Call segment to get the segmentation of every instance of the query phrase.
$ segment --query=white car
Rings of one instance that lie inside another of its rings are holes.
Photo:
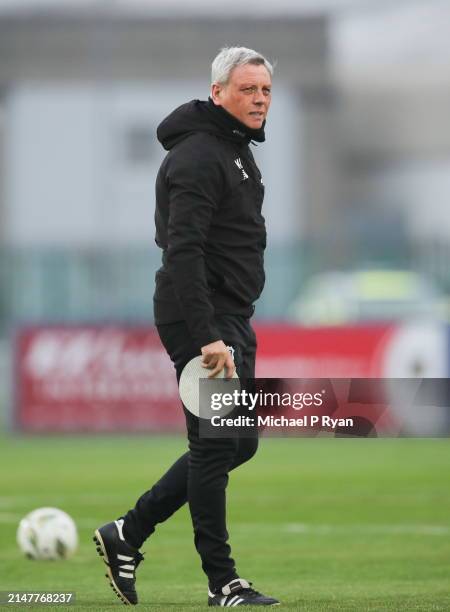
[[[448,319],[448,301],[422,276],[413,272],[402,270],[372,270],[348,272],[329,272],[312,277],[307,283],[304,289],[291,305],[288,313],[289,319],[306,326],[323,325],[335,325],[359,322],[398,321],[420,318],[443,320]]]

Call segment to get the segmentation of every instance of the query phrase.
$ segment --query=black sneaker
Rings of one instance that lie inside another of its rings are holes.
[[[235,579],[222,588],[219,592],[211,593],[208,589],[208,606],[233,607],[243,605],[252,605],[271,606],[280,605],[279,601],[271,597],[267,597],[251,588],[251,584],[245,580],[241,579]]]
[[[127,544],[122,533],[123,519],[121,519],[107,524],[95,530],[95,534],[93,539],[97,546],[97,551],[99,555],[103,557],[107,567],[107,573],[105,575],[114,591],[120,600],[127,605],[134,605],[138,603],[138,599],[135,587],[135,571],[139,564],[144,558],[142,554],[136,549]]]

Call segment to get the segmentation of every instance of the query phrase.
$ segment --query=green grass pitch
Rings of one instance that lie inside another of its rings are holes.
[[[262,439],[258,454],[251,462],[232,473],[227,493],[230,540],[240,575],[254,582],[255,587],[280,599],[285,610],[323,611],[450,610],[450,440],[357,440],[324,438],[320,439]],[[104,579],[103,565],[91,540],[93,528],[125,512],[137,498],[187,446],[181,437],[18,437],[3,435],[0,439],[0,591],[75,591],[76,601],[68,610],[119,610],[122,606]],[[138,571],[138,590],[141,608],[156,611],[206,609],[206,583],[193,545],[192,528],[186,507],[156,531],[143,547],[147,558]],[[44,505],[58,506],[73,515],[80,530],[80,549],[73,559],[62,562],[36,562],[22,558],[14,540],[18,521],[28,511]],[[26,609],[22,606],[4,605],[1,609]],[[32,606],[34,610],[50,609],[43,606]]]

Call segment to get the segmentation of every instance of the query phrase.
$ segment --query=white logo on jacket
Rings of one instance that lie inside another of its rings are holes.
[[[242,179],[244,180],[248,179],[248,175],[244,169],[240,157],[239,157],[235,159],[234,162],[242,174]]]

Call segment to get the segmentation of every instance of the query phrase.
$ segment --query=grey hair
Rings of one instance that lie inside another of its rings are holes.
[[[224,85],[228,82],[231,73],[234,68],[238,66],[247,64],[260,65],[264,65],[272,77],[273,73],[273,66],[263,55],[251,49],[244,47],[223,47],[213,61],[211,68],[211,84],[216,83]]]

